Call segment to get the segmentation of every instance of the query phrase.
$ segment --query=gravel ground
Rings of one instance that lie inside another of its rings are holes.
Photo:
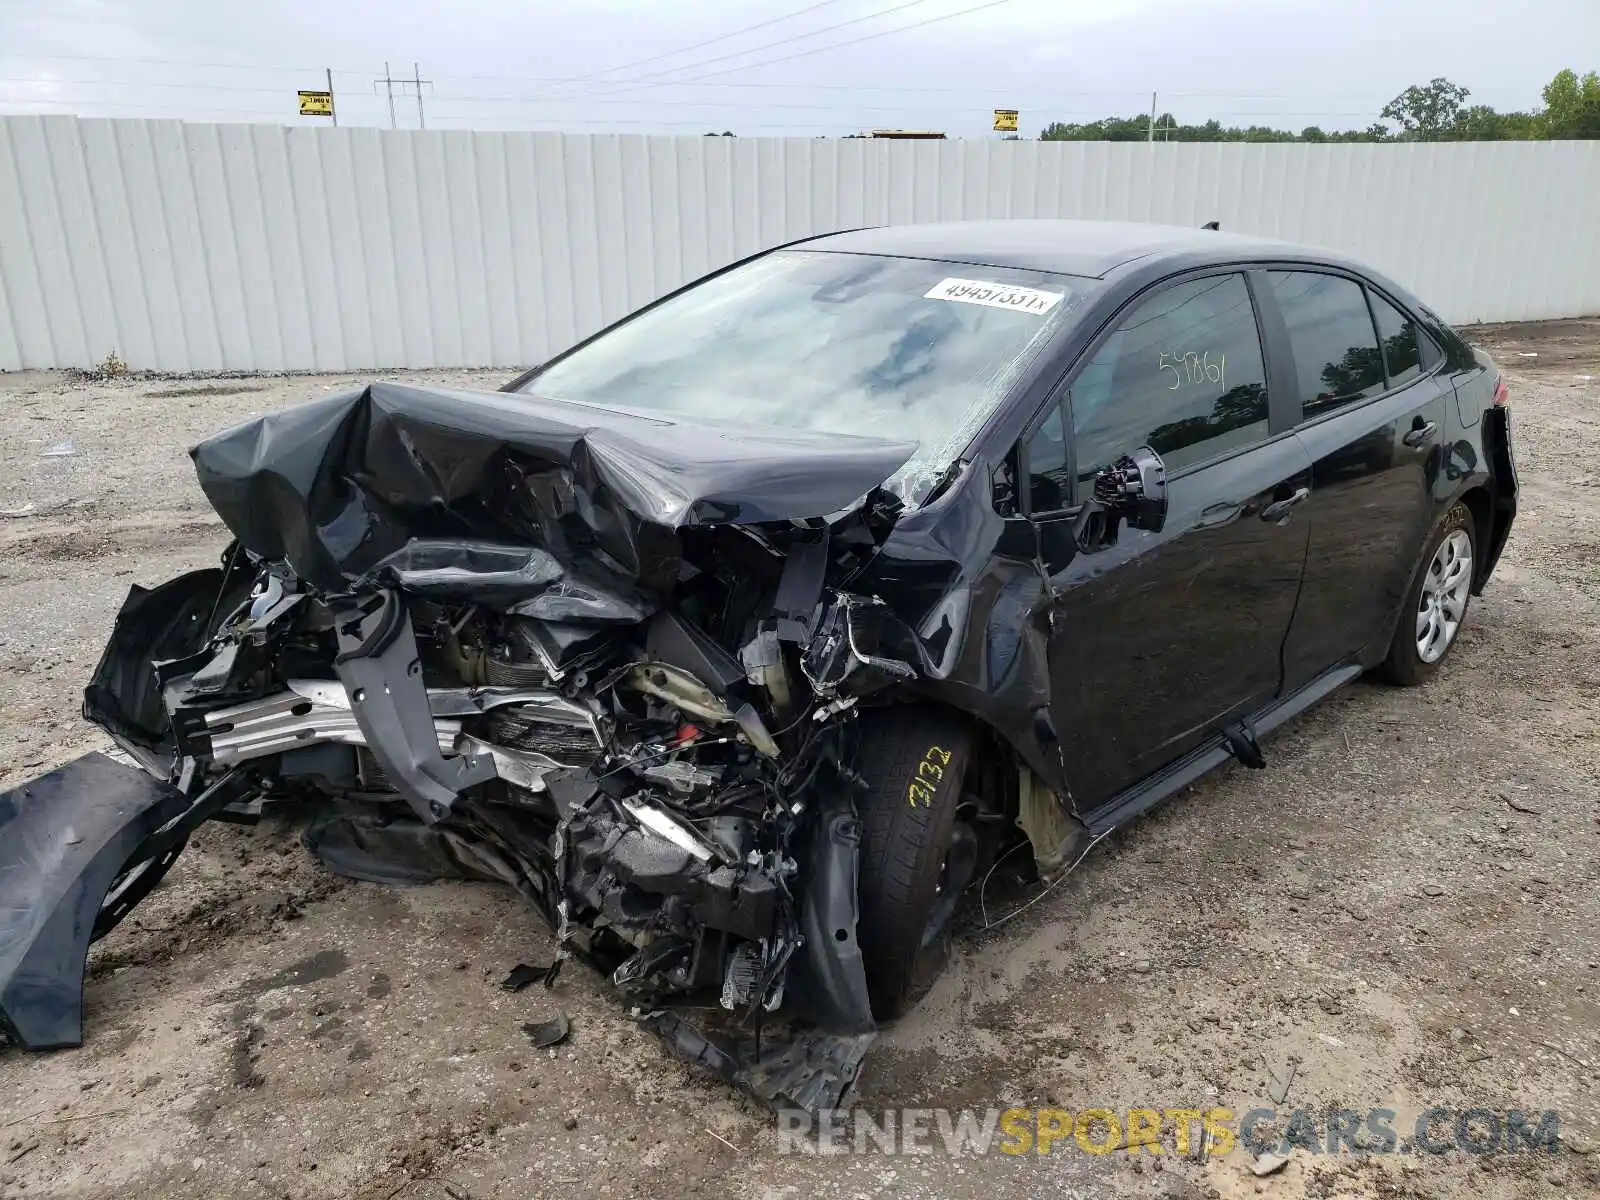
[[[503,972],[550,951],[548,932],[505,891],[461,883],[398,890],[340,880],[319,870],[284,826],[206,827],[161,889],[90,956],[85,1046],[44,1056],[0,1050],[0,1196],[340,1198],[708,1195],[759,1198],[826,1196],[1537,1197],[1600,1192],[1600,917],[1595,854],[1600,835],[1600,321],[1476,330],[1510,375],[1523,509],[1502,565],[1438,681],[1410,692],[1360,682],[1271,737],[1268,771],[1222,770],[1105,844],[1068,881],[998,932],[966,939],[937,990],[873,1050],[858,1097],[863,1106],[1253,1107],[1394,1109],[1401,1134],[1426,1107],[1559,1110],[1564,1141],[1557,1154],[1294,1156],[1276,1173],[1257,1179],[1239,1150],[1203,1163],[1174,1155],[815,1156],[779,1155],[772,1118],[670,1059],[582,969],[568,972],[554,993],[502,993]],[[126,588],[216,560],[225,538],[194,483],[184,447],[228,423],[354,382],[349,378],[123,381],[88,386],[50,374],[0,378],[0,784],[14,784],[103,741],[78,718],[79,696]],[[519,1030],[561,1004],[575,1032],[557,1051],[533,1051]],[[430,373],[413,377],[491,387],[501,375]]]

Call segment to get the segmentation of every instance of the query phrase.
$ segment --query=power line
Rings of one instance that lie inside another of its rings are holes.
[[[935,87],[908,85],[819,83],[773,83],[744,81],[668,83],[638,85],[641,89],[657,87],[700,87],[721,89],[804,90],[930,94],[993,95],[1043,103],[1065,98],[1104,97],[1136,98],[1148,95],[1148,89],[1036,91],[1002,88]],[[0,76],[0,82],[45,86],[150,88],[282,94],[286,85],[238,85],[199,81],[68,79],[30,76]],[[1285,100],[1296,98],[1287,94],[1192,92],[1164,91],[1160,94],[1175,99],[1259,100]],[[500,99],[536,101],[551,99],[541,95],[477,95],[466,93],[451,97],[455,99]],[[434,75],[434,81],[464,80],[475,81],[522,81],[518,76],[468,76]],[[583,103],[637,103],[641,101],[584,96]],[[363,72],[335,70],[334,74],[367,74]],[[647,103],[700,103],[688,101],[651,101]],[[532,82],[554,82],[553,77]]]
[[[41,106],[61,107],[88,106],[98,109],[108,109],[150,111],[180,111],[194,113],[198,107],[193,104],[147,104],[92,100],[39,99],[9,102],[15,104],[25,104],[33,108]],[[223,108],[201,105],[200,111],[211,113],[253,114],[265,116],[285,116],[283,107],[269,109]],[[0,115],[14,116],[31,115],[55,115],[31,112],[27,109],[10,109],[0,105]],[[66,115],[83,115],[75,113]]]
[[[541,123],[559,128],[563,126],[703,128],[714,120],[720,123],[724,118],[706,118],[667,120],[651,117],[633,118],[549,118]],[[26,102],[33,107],[69,108],[86,103],[94,108],[139,111],[165,111],[196,112],[196,106],[188,104],[149,104],[51,99]],[[737,122],[741,128],[792,129],[837,129],[859,131],[863,127],[858,122],[817,122],[797,120],[786,122]],[[284,118],[294,116],[280,108],[217,108],[201,105],[202,122],[212,115],[221,113],[280,118],[276,123],[295,128],[297,124]],[[459,114],[435,112],[435,124],[474,121],[527,121],[526,114],[506,112]],[[1376,115],[1369,112],[1328,113],[1249,112],[1217,114],[1238,117],[1332,116],[1366,117]],[[1051,117],[1102,116],[1097,110],[1056,110]],[[356,93],[342,102],[341,106],[361,97]],[[396,79],[397,83],[415,81]],[[969,113],[973,110],[949,110]],[[23,112],[9,115],[30,115]],[[436,99],[436,105],[446,102]]]
[[[171,66],[209,67],[218,69],[293,72],[326,70],[321,66],[272,66],[261,64],[225,63],[130,56],[110,56],[34,53],[11,51],[0,53],[0,58],[22,58],[55,61],[116,62]],[[800,16],[835,3],[840,0],[820,0],[801,9],[684,48],[613,67],[592,75],[548,79],[543,82],[582,83],[595,81],[597,77],[685,53]],[[654,73],[647,78],[719,62],[798,41],[881,17],[927,2],[927,0],[904,0],[900,4],[806,33],[779,39],[740,51],[712,57]],[[337,74],[363,74],[367,72],[337,67]],[[525,78],[516,76],[502,76],[509,79]]]
[[[978,94],[1026,98],[1073,96],[1109,96],[1142,97],[1149,94],[1150,87],[1042,92],[1028,92],[1009,87],[937,87],[891,84],[861,84],[830,82],[773,82],[737,81],[709,82],[695,79],[646,83],[638,81],[628,83],[629,89],[688,86],[742,89],[786,89]],[[17,58],[50,61],[77,61],[150,64],[233,70],[253,70],[292,73],[323,73],[325,66],[285,66],[117,56],[60,55],[0,50],[0,59]],[[203,82],[137,81],[111,81],[13,76],[0,78],[0,82],[192,88],[220,90],[277,92],[279,87],[254,87]],[[521,82],[535,85],[590,82],[595,76],[537,76],[498,74],[447,74],[435,74],[434,81]],[[1183,92],[1161,89],[1161,94],[1172,98],[1193,99],[1292,99],[1292,95],[1280,93],[1251,93]],[[915,28],[978,10],[972,9],[889,31],[884,34]],[[370,68],[340,68],[332,68],[334,75],[369,76]],[[855,44],[849,40],[835,45],[839,47]],[[882,35],[876,34],[854,41],[862,41]],[[690,63],[676,69],[690,69]],[[705,77],[714,78],[731,71]]]
[[[666,52],[615,66],[588,76],[568,80],[564,82],[585,82],[599,79],[606,75],[684,54],[777,24],[781,23],[840,2],[840,0],[820,0],[818,2],[776,17],[675,50]]]
[[[285,85],[268,86],[215,84],[196,82],[67,79],[27,77],[0,77],[0,83],[18,83],[52,87],[128,87],[133,88],[152,87],[156,88],[284,94],[287,89]]]
[[[760,106],[764,110],[805,111],[909,112],[948,115],[961,114],[984,115],[972,105],[930,106],[914,101],[898,104],[809,103],[763,101]],[[1286,117],[1377,117],[1379,110],[1248,110],[1208,110],[1209,118]],[[52,96],[33,99],[12,98],[11,104],[64,103],[103,107],[146,107],[214,111],[252,111],[270,113],[278,109],[246,109],[216,110],[204,102],[170,105],[124,104],[96,99]],[[463,104],[503,103],[507,104],[556,103],[543,97],[508,94],[472,95],[435,94],[436,107]],[[728,100],[649,100],[649,107],[692,108],[720,112],[749,110],[745,103]],[[1077,116],[1107,117],[1105,108],[1065,108],[1058,104],[1039,104],[1039,116],[1054,119]],[[598,98],[581,101],[585,105],[624,105],[640,103],[630,99]],[[280,88],[231,87],[220,90],[278,94],[284,90]],[[366,98],[361,93],[350,93],[341,102],[350,103]],[[394,84],[415,86],[415,79],[395,77]],[[1077,99],[1099,93],[1060,93]],[[1250,96],[1236,96],[1229,99],[1256,99]],[[549,121],[560,122],[567,118],[551,117]],[[648,118],[635,123],[650,124]],[[421,80],[427,86],[433,81]]]
[[[1012,0],[989,0],[989,2],[911,24],[793,54],[742,65],[687,80],[674,81],[684,83],[697,83],[703,80],[801,58],[920,28],[1002,5]],[[617,92],[634,90],[636,84],[619,88]]]
[[[625,90],[630,90],[644,81],[655,79],[677,72],[736,58],[819,36],[833,31],[880,18],[927,2],[927,0],[903,0],[902,3],[812,31],[783,38],[743,50],[719,55],[655,72],[631,81],[615,81],[625,83]],[[1002,3],[1009,0],[996,0]]]
[[[20,58],[50,61],[73,61],[135,63],[172,66],[203,67],[231,70],[251,70],[285,72],[320,72],[326,68],[319,66],[278,66],[244,63],[221,63],[201,61],[120,56],[68,55],[36,53],[22,51],[0,52],[0,58]],[[335,69],[336,74],[363,74],[367,72],[347,69]]]
[[[944,114],[967,113],[987,117],[989,113],[972,105],[950,106],[930,106],[914,101],[897,104],[803,103],[763,101],[758,106],[765,110],[888,112],[909,111]],[[1344,111],[1332,110],[1208,110],[1208,117],[1283,116],[1338,116],[1351,117],[1377,115],[1377,110]],[[537,97],[510,95],[478,96],[445,94],[436,98],[436,104],[513,103],[556,103],[560,101]],[[669,107],[748,111],[749,105],[738,101],[670,100],[651,100],[646,103],[652,108]],[[1110,116],[1103,107],[1092,109],[1063,109],[1058,105],[1040,105],[1040,114]],[[607,104],[615,105],[638,104],[636,100],[607,98],[583,99],[584,106]]]
[[[625,126],[672,127],[704,130],[710,119],[669,121],[647,118],[620,119],[594,119],[560,120],[553,129],[526,129],[527,132],[560,132],[563,126],[608,127]],[[820,123],[798,122],[740,122],[741,128],[786,129],[824,129],[861,131],[861,124],[845,122]],[[284,119],[284,109],[210,108],[205,110],[208,116],[223,114],[281,118],[274,122],[252,122],[300,128]],[[469,121],[482,122],[500,120],[525,121],[525,114],[498,113],[452,116],[435,113],[435,123]],[[192,105],[95,103],[98,108],[138,111],[195,111]],[[29,103],[71,108],[75,102],[55,100]],[[346,120],[340,128],[382,128],[375,125],[359,126]],[[22,112],[3,115],[82,115],[78,114],[47,114]]]

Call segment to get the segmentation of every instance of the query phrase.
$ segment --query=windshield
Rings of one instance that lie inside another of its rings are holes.
[[[555,399],[653,413],[678,414],[707,422],[745,423],[916,441],[919,450],[886,485],[909,504],[919,503],[1079,299],[1062,275],[921,260],[803,251],[778,251],[716,276],[630,320],[544,369],[520,390]]]

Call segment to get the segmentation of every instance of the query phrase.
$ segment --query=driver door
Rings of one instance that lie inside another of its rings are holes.
[[[1293,419],[1274,421],[1254,306],[1245,275],[1235,270],[1161,286],[1132,303],[1075,375],[1057,410],[1047,410],[1023,449],[1030,508],[1053,593],[1050,617],[1051,717],[1063,749],[1065,773],[1080,815],[1093,810],[1271,701],[1280,692],[1282,647],[1292,616],[1306,556],[1307,526],[1300,503],[1309,493],[1311,459],[1293,435]],[[1074,518],[1098,470],[1143,445],[1154,449],[1167,467],[1167,515],[1159,531],[1120,527],[1112,541],[1082,548],[1074,538]]]

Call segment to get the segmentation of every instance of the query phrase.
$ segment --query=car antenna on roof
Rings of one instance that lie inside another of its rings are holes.
[[[1215,220],[1202,224],[1201,228],[1205,230],[1216,231],[1220,231],[1220,221]]]

